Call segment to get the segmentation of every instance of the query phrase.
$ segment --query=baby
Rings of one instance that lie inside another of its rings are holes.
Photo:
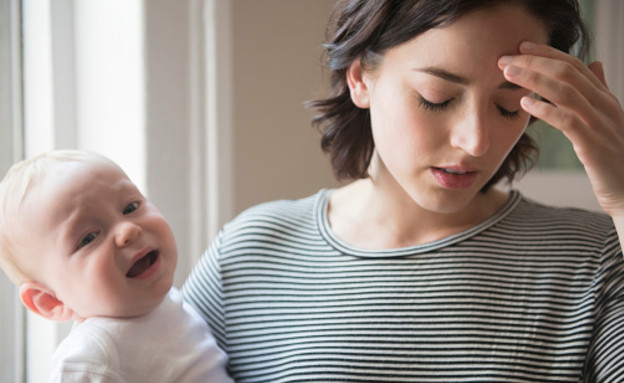
[[[46,318],[57,321],[74,320],[75,324],[67,338],[62,341],[53,356],[51,382],[232,382],[225,370],[226,356],[217,346],[206,323],[182,300],[178,291],[172,285],[177,259],[177,249],[173,234],[166,220],[144,196],[117,165],[101,155],[83,151],[58,150],[46,153],[13,165],[0,184],[0,266],[18,287],[21,300],[28,309]]]

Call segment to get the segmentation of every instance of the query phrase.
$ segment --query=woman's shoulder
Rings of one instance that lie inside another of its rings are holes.
[[[247,231],[251,229],[275,229],[280,228],[287,229],[302,228],[309,227],[316,224],[316,220],[322,206],[327,197],[328,190],[322,189],[314,194],[300,199],[284,199],[265,202],[251,207],[245,210],[224,226],[223,231],[230,233],[243,231]]]
[[[518,205],[514,210],[507,218],[507,221],[518,225],[530,227],[534,229],[543,230],[554,229],[562,231],[570,231],[580,234],[584,233],[595,234],[602,236],[614,230],[614,226],[610,217],[604,213],[575,207],[555,206],[542,203],[521,195]]]

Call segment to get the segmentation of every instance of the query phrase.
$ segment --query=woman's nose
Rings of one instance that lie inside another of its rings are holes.
[[[451,135],[451,142],[452,146],[460,149],[474,157],[480,157],[484,155],[488,152],[490,145],[490,128],[487,123],[485,118],[480,113],[471,113],[471,114],[462,118],[460,122],[453,127]]]
[[[115,240],[118,247],[123,247],[127,246],[137,239],[140,235],[142,231],[141,227],[131,222],[124,221],[124,222],[119,223],[116,232]]]

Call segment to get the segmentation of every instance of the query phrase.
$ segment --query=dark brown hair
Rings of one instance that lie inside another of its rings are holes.
[[[321,147],[329,156],[337,179],[354,179],[368,177],[368,169],[374,148],[369,111],[355,106],[352,101],[346,79],[347,68],[355,60],[360,60],[365,68],[374,68],[379,62],[385,51],[406,42],[430,29],[451,23],[459,17],[477,9],[507,4],[521,4],[533,15],[544,22],[549,32],[549,45],[569,54],[577,42],[577,56],[584,60],[589,50],[589,37],[581,17],[577,0],[351,0],[339,0],[336,4],[327,30],[326,55],[331,78],[329,96],[306,103],[317,112],[312,122],[322,133]],[[524,133],[494,176],[484,187],[484,191],[503,178],[512,181],[516,174],[531,168],[538,157],[538,148],[533,139]]]

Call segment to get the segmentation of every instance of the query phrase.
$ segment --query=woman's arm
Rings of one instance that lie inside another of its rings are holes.
[[[522,98],[521,107],[532,115],[543,120],[561,131],[570,141],[589,178],[594,193],[602,209],[612,217],[619,236],[620,246],[624,249],[624,111],[618,100],[609,90],[605,78],[601,62],[594,62],[586,66],[578,59],[548,46],[525,42],[520,45],[520,55],[503,57],[499,61],[499,67],[503,70],[505,79],[532,91],[550,102],[546,102],[530,96]]]

